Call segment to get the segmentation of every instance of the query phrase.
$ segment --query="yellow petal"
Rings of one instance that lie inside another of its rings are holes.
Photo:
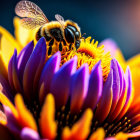
[[[56,137],[57,125],[55,121],[55,103],[54,98],[52,94],[48,94],[45,100],[45,102],[42,109],[40,117],[40,125],[41,133],[44,139],[45,138],[50,139],[54,139]]]
[[[18,93],[15,97],[15,104],[19,117],[18,118],[19,124],[23,127],[28,127],[36,131],[37,131],[37,128],[36,123],[31,113],[26,107],[24,103],[21,95],[19,94]]]
[[[14,52],[15,47],[16,48],[18,53],[21,49],[19,45],[10,33],[2,27],[0,25],[0,65],[1,67],[0,72],[4,75],[6,75],[8,67],[8,64],[10,59]]]
[[[2,93],[0,91],[0,101],[3,105],[8,106],[11,110],[13,114],[17,119],[18,117],[18,113],[16,109],[9,99]]]
[[[18,42],[22,47],[26,46],[29,42],[33,40],[36,32],[36,29],[32,30],[29,30],[23,27],[22,26],[20,22],[20,18],[16,17],[14,19],[15,35],[15,36]]]
[[[94,132],[93,133],[90,138],[89,140],[104,140],[105,134],[104,129],[103,128],[99,128]]]
[[[137,55],[133,57],[127,61],[127,65],[129,65],[131,71],[132,79],[134,87],[134,100],[139,97],[140,97],[140,87],[139,83],[140,77],[140,54]]]
[[[91,109],[87,109],[84,113],[82,117],[78,122],[74,124],[71,130],[67,127],[64,128],[62,135],[62,139],[65,140],[73,140],[71,139],[76,140],[84,140],[88,137],[90,130],[91,121],[93,116],[92,110]]]

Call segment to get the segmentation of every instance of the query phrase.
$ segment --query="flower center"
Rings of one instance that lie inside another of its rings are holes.
[[[114,121],[111,123],[110,123],[107,121],[106,121],[102,123],[97,122],[99,121],[94,120],[94,117],[93,117],[91,126],[90,130],[90,134],[89,134],[87,139],[89,139],[89,138],[93,132],[94,132],[99,128],[104,128],[106,137],[114,136],[119,132],[124,132],[126,133],[133,132],[133,128],[131,124],[131,121],[126,117],[124,117],[120,120],[116,122]],[[62,107],[61,109],[56,112],[55,118],[57,122],[58,129],[57,134],[58,134],[56,139],[60,139],[61,137],[62,132],[64,127],[67,126],[69,126],[71,129],[73,125],[80,119],[84,112],[84,110],[81,110],[80,113],[76,114],[71,114],[69,105],[67,103],[67,105]],[[95,114],[95,111],[94,112]]]
[[[97,62],[101,60],[101,64],[102,68],[103,76],[104,81],[106,81],[107,78],[110,71],[110,63],[111,61],[110,52],[104,54],[104,50],[103,48],[104,46],[97,47],[98,43],[97,40],[94,44],[94,38],[91,42],[91,37],[89,37],[85,39],[81,39],[80,47],[76,50],[75,46],[71,44],[68,46],[63,46],[63,48],[61,52],[61,66],[66,62],[68,61],[75,56],[77,56],[77,69],[83,65],[85,63],[87,63],[89,67],[89,71],[90,73],[92,69]],[[57,50],[58,52],[58,49],[56,49],[57,45],[53,47],[52,56],[56,51]]]
[[[131,128],[132,126],[129,119],[127,117],[123,117],[122,119],[116,122],[115,121],[111,123],[105,121],[105,122],[101,124],[100,125],[98,121],[93,121],[92,124],[91,128],[91,132],[90,136],[95,130],[98,130],[96,129],[100,127],[104,128],[106,135],[106,137],[114,136],[119,132],[123,132],[127,133],[131,131],[133,129]]]

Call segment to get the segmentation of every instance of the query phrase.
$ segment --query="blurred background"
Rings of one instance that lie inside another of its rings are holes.
[[[70,19],[78,23],[78,24],[81,28],[81,32],[87,34],[84,36],[91,36],[100,42],[101,41],[107,38],[111,38],[115,40],[122,51],[126,59],[127,59],[134,55],[138,53],[140,53],[140,0],[119,0],[115,1],[115,0],[110,1],[106,0],[97,0],[99,1],[91,0],[82,0],[78,1],[74,0],[58,0],[60,1],[54,0],[32,0],[32,2],[36,3],[44,12],[49,20],[55,20],[54,15],[58,13],[64,17],[64,19]],[[7,29],[10,33],[14,34],[13,22],[13,18],[15,15],[14,10],[16,3],[20,0],[2,0],[0,3],[0,25]]]

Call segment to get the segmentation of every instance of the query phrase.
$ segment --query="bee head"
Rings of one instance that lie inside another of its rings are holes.
[[[76,49],[78,49],[80,45],[80,40],[81,36],[80,38],[81,34],[80,32],[74,25],[70,25],[68,24],[65,29],[64,32],[66,40],[68,43],[75,43]]]

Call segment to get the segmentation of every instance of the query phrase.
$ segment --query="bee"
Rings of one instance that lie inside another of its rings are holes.
[[[80,28],[77,23],[74,22],[70,20],[66,20],[65,22],[64,18],[61,15],[57,14],[55,16],[56,21],[49,21],[48,19],[40,8],[34,3],[29,1],[24,0],[19,2],[18,2],[15,8],[15,12],[18,16],[22,18],[21,21],[22,26],[28,29],[33,29],[39,27],[37,31],[35,36],[35,40],[38,41],[41,37],[45,37],[46,41],[46,45],[47,43],[49,46],[48,55],[50,55],[52,50],[52,44],[53,46],[54,42],[58,42],[59,46],[59,50],[62,51],[62,44],[64,45],[68,45],[70,49],[72,45],[75,45],[76,49],[78,49],[80,45],[80,39],[82,38],[81,35]]]

